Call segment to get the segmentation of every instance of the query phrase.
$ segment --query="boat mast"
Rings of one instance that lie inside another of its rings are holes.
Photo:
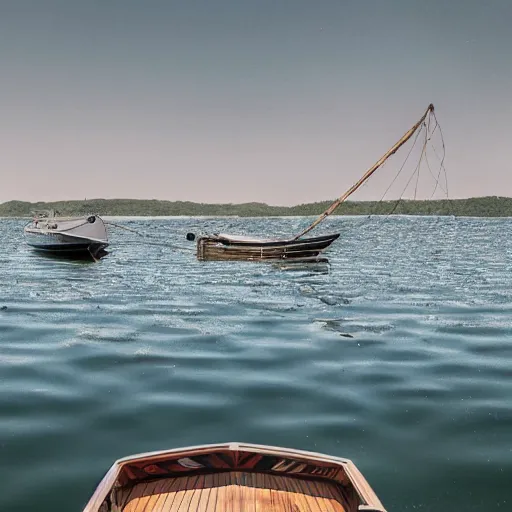
[[[329,206],[329,208],[324,212],[307,228],[299,234],[294,237],[293,240],[299,239],[313,229],[329,215],[343,202],[360,187],[363,183],[367,181],[376,170],[392,155],[404,144],[408,141],[422,124],[429,113],[434,112],[434,105],[430,104],[420,120],[407,132],[403,135],[401,139],[372,166],[356,183],[341,196]]]

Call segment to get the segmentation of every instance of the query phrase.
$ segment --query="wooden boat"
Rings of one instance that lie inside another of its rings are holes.
[[[194,511],[211,512],[267,511],[278,512],[308,511],[327,512],[385,512],[384,507],[364,477],[350,460],[309,452],[264,446],[236,443],[228,443],[149,453],[125,458],[117,461],[106,474],[82,512],[190,512]]]
[[[334,234],[299,240],[271,240],[253,239],[248,237],[219,234],[211,236],[200,237],[197,242],[197,258],[202,261],[209,260],[237,260],[260,261],[290,260],[303,262],[312,261],[318,261],[320,253],[332,244],[340,235]]]
[[[96,260],[107,254],[105,250],[108,245],[107,229],[103,220],[97,214],[84,217],[57,217],[54,211],[44,213],[36,214],[32,222],[25,226],[24,231],[26,241],[34,250],[50,254],[72,258],[91,257]]]
[[[313,229],[329,215],[333,213],[337,207],[363,185],[385,161],[410,139],[415,133],[419,134],[425,123],[426,118],[430,113],[435,119],[434,107],[431,103],[418,122],[413,125],[392,148],[387,151],[361,178],[340,197],[336,200],[308,227],[297,235],[288,239],[253,239],[245,237],[217,234],[197,237],[197,257],[201,261],[212,260],[230,260],[263,261],[290,260],[317,261],[319,254],[330,246],[341,234],[334,234],[313,238],[302,238]],[[188,233],[186,238],[192,242],[196,238],[193,233]],[[422,153],[422,159],[426,145],[429,139],[427,133]]]

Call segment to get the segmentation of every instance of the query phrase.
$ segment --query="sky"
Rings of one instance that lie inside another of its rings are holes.
[[[413,1],[409,0],[180,0],[0,0],[0,200],[42,201],[93,198],[145,198],[219,203],[264,202],[281,206],[331,199],[340,195],[420,117],[430,102],[434,104],[444,137],[449,190],[451,198],[494,195],[512,196],[512,175],[509,156],[512,106],[512,2],[508,0]],[[396,160],[370,185],[360,191],[355,199],[379,199],[398,165]]]

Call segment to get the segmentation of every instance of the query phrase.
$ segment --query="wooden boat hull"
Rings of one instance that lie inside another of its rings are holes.
[[[200,510],[204,512],[260,510],[277,512],[311,510],[335,512],[347,512],[364,511],[385,512],[384,508],[366,480],[350,460],[315,453],[265,446],[235,443],[229,443],[150,453],[124,458],[112,465],[82,512],[143,512],[193,511]]]
[[[108,242],[106,228],[101,218],[97,216],[89,216],[91,217],[62,219],[58,218],[44,219],[36,219],[24,228],[26,243],[36,251],[55,256],[67,258],[78,259],[88,258],[99,259],[107,254],[105,250],[108,246]]]
[[[201,261],[221,261],[228,260],[251,261],[299,260],[308,261],[313,261],[338,238],[341,234],[333,234],[318,237],[296,240],[254,240],[218,235],[200,237],[197,241],[197,258]]]

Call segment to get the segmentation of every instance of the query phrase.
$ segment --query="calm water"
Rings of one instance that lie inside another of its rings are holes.
[[[133,233],[111,229],[112,253],[98,264],[59,261],[34,255],[22,242],[22,220],[0,220],[3,249],[0,262],[0,511],[80,511],[106,470],[116,458],[143,451],[223,441],[243,441],[308,449],[354,459],[389,511],[423,510],[464,511],[512,510],[512,220],[405,218],[331,218],[317,233],[340,229],[342,236],[329,251],[331,266],[292,271],[254,263],[198,263],[185,232],[202,230],[280,235],[294,233],[308,223],[303,219],[167,219],[115,221],[150,234],[156,245],[146,246]],[[182,245],[182,252],[157,243]]]

